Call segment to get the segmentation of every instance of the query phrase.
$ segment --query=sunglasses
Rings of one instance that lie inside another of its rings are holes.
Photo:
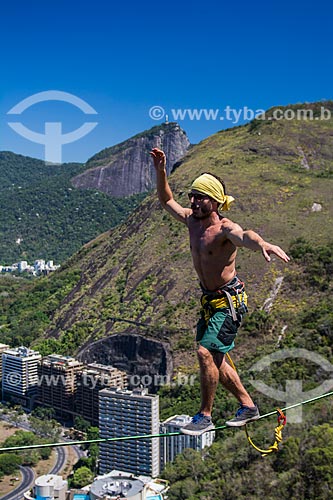
[[[195,193],[189,192],[188,195],[189,200],[191,201],[192,198],[197,201],[201,201],[206,198],[206,199],[210,197],[209,196],[205,194]]]

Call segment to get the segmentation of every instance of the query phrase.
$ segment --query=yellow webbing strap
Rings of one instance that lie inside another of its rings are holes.
[[[274,429],[275,437],[275,441],[268,449],[264,450],[255,445],[248,433],[247,425],[244,425],[247,438],[250,445],[256,450],[262,454],[262,458],[266,456],[274,451],[278,451],[279,447],[279,443],[283,442],[282,431],[286,423],[286,417],[282,411],[279,407],[277,410],[278,414],[278,426]],[[237,372],[236,368],[229,353],[226,353],[227,358],[231,367]]]
[[[282,411],[283,410],[277,409],[278,413],[279,413],[278,418],[278,424],[279,424],[275,429],[275,441],[268,449],[264,450],[255,445],[250,437],[247,429],[247,425],[244,426],[246,434],[248,441],[253,447],[255,449],[262,454],[263,457],[267,456],[270,453],[274,451],[278,451],[279,445],[282,441],[283,440],[282,435],[282,431],[284,427],[286,424],[286,417]]]
[[[228,359],[230,366],[237,372],[235,365],[233,362],[231,357],[229,353],[227,351],[226,355]]]

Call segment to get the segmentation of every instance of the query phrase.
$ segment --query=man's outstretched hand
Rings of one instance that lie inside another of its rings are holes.
[[[158,171],[164,171],[164,170],[166,166],[166,158],[165,153],[161,150],[157,148],[153,148],[150,154],[153,158],[154,164],[155,169]]]
[[[262,246],[262,253],[266,260],[266,261],[270,262],[271,260],[270,254],[273,254],[277,256],[282,260],[285,262],[289,262],[290,261],[290,257],[278,246],[265,242]]]

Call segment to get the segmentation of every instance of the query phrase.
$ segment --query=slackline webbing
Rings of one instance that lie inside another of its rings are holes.
[[[20,450],[24,450],[41,448],[54,447],[78,445],[87,444],[107,442],[131,440],[150,439],[164,437],[182,435],[182,432],[154,434],[129,436],[106,438],[101,438],[89,440],[75,441],[68,442],[48,443],[4,448],[0,448],[0,452],[6,452]],[[333,391],[292,405],[281,409],[284,411],[303,405],[328,397],[333,395]],[[278,414],[278,410],[274,410],[259,417],[256,421]],[[235,427],[230,427],[226,425],[222,425],[205,432],[211,432],[228,428],[232,428],[235,429]]]

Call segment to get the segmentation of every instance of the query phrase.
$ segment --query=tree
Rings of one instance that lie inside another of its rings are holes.
[[[190,478],[188,477],[183,480],[177,482],[171,485],[169,492],[170,496],[173,500],[194,500],[200,498],[194,495],[198,490],[196,483]]]
[[[20,456],[13,453],[4,453],[0,455],[0,471],[2,475],[6,475],[13,474],[18,468],[22,463],[22,460]]]
[[[201,457],[200,453],[192,449],[187,448],[181,454],[177,455],[173,463],[171,464],[167,464],[163,473],[163,478],[170,480],[171,483],[182,480],[187,477],[192,478],[195,484],[199,485],[199,479],[202,478],[205,472],[205,464]]]
[[[53,440],[57,440],[60,435],[60,426],[58,422],[54,420],[42,420],[31,415],[29,418],[29,422],[32,429],[38,436],[43,437],[49,438]]]
[[[72,486],[75,488],[81,488],[89,484],[93,481],[94,477],[93,473],[88,467],[84,466],[79,468],[74,472],[73,482],[72,480]]]
[[[32,415],[35,417],[43,420],[48,419],[46,420],[51,420],[53,419],[55,415],[55,411],[54,408],[50,407],[44,407],[38,406],[33,410]]]
[[[329,499],[332,498],[333,482],[333,428],[328,424],[324,424],[319,426],[313,427],[303,444],[302,457],[302,470],[305,479],[307,498]]]
[[[44,447],[46,448],[41,448],[38,450],[41,458],[43,460],[47,460],[50,456],[52,452],[52,448],[50,447]],[[41,439],[39,441],[46,444],[48,441],[49,440]]]
[[[78,430],[86,433],[91,426],[90,422],[80,416],[76,416],[74,420],[74,427]]]
[[[19,425],[23,420],[22,415],[21,415],[17,412],[13,413],[10,418],[11,420],[11,421],[15,427],[19,427]]]
[[[89,427],[86,432],[86,439],[88,440],[92,440],[99,439],[99,428],[97,427],[92,427]],[[91,446],[92,446],[96,443],[92,443],[90,444],[83,444],[82,447],[83,449],[91,451],[90,450]]]
[[[12,447],[27,446],[35,444],[36,440],[36,435],[32,432],[22,430],[18,430],[11,436],[6,439],[3,444],[3,447]]]
[[[280,449],[278,454],[274,457],[274,461],[273,465],[274,469],[278,472],[282,472],[286,470],[289,470],[296,466],[299,460],[299,455],[300,439],[293,436],[290,436],[284,443],[283,447]]]
[[[99,439],[99,428],[97,427],[92,426],[87,429],[87,440],[90,440]]]

